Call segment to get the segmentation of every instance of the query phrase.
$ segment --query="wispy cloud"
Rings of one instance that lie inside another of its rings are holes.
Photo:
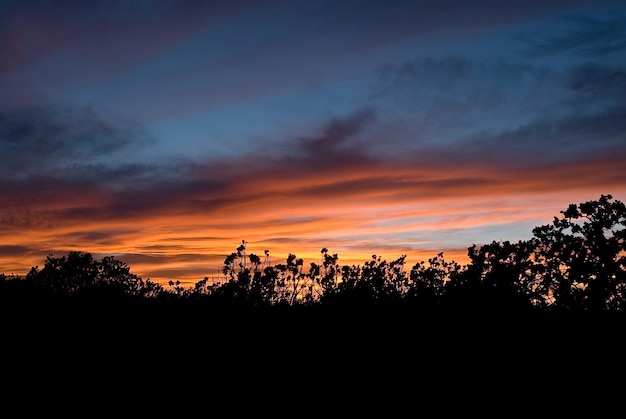
[[[534,56],[541,55],[545,56],[565,53],[569,52],[579,54],[588,59],[619,53],[626,49],[626,14],[620,2],[613,2],[613,8],[610,2],[604,2],[611,14],[598,17],[589,14],[577,13],[569,13],[561,18],[562,25],[551,25],[552,28],[543,27],[539,33],[533,34],[527,31],[519,35],[519,39],[527,43],[526,53]],[[549,32],[550,36],[545,36],[545,32]]]
[[[82,109],[43,107],[30,107],[0,112],[0,153],[7,158],[0,170],[3,176],[24,178],[33,175],[50,175],[54,177],[54,173],[65,171],[72,172],[72,167],[80,170],[89,165],[96,166],[108,158],[129,150],[134,151],[150,145],[151,139],[139,128],[130,124],[112,123],[106,121],[88,109]],[[136,171],[137,167],[129,170]]]

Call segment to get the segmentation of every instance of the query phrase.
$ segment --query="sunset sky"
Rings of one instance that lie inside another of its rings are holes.
[[[43,267],[47,255],[61,257],[73,250],[120,258],[140,277],[162,283],[173,280],[188,286],[221,270],[224,259],[246,240],[248,252],[263,256],[267,248],[274,263],[284,263],[289,252],[304,260],[305,267],[321,261],[321,248],[339,256],[338,264],[362,264],[376,254],[389,261],[406,254],[408,267],[444,251],[444,258],[466,264],[468,246],[496,241],[529,239],[535,226],[547,224],[570,204],[598,199],[604,193],[626,202],[626,3],[622,1],[499,1],[495,0],[379,1],[60,1],[0,0],[0,273],[25,275],[33,266]]]

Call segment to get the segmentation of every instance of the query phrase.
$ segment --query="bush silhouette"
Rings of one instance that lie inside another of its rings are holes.
[[[311,263],[308,270],[304,268],[304,261],[291,253],[284,263],[271,264],[268,249],[264,259],[247,251],[245,241],[223,261],[223,281],[213,284],[206,277],[188,289],[171,282],[169,289],[133,274],[126,264],[110,256],[97,260],[89,253],[74,251],[63,257],[48,256],[42,269],[34,266],[25,277],[0,275],[0,295],[5,303],[50,300],[129,303],[202,308],[299,309],[341,308],[350,309],[380,307],[465,313],[592,312],[623,312],[626,302],[626,206],[609,195],[601,195],[598,200],[572,204],[549,224],[536,227],[530,240],[514,243],[503,241],[468,247],[469,263],[465,266],[445,259],[443,252],[406,270],[405,254],[390,263],[375,255],[362,265],[340,266],[338,256],[323,248],[321,264]]]

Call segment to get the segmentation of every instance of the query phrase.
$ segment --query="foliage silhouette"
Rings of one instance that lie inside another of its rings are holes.
[[[284,309],[298,310],[327,309],[387,308],[468,313],[591,312],[624,312],[626,300],[626,206],[609,195],[601,195],[598,200],[572,204],[549,224],[536,227],[530,240],[517,242],[497,241],[468,248],[469,263],[465,266],[446,260],[441,252],[427,262],[419,261],[407,271],[405,254],[389,263],[376,255],[362,265],[340,266],[338,256],[321,249],[321,263],[311,263],[308,271],[304,267],[304,261],[291,253],[284,263],[271,264],[269,250],[265,250],[264,258],[248,252],[246,240],[224,260],[222,281],[214,283],[206,277],[188,289],[170,281],[170,289],[132,274],[126,264],[110,256],[97,260],[89,253],[75,251],[58,258],[48,255],[43,268],[33,267],[25,277],[1,274],[0,279],[0,298],[5,302],[77,301],[95,303],[150,304],[154,306],[183,306],[206,309],[242,308],[255,310]]]
[[[602,195],[598,201],[589,201],[577,205],[571,204],[566,211],[560,211],[563,215],[560,219],[555,217],[552,224],[537,227],[533,230],[536,262],[533,266],[536,280],[536,289],[540,290],[539,297],[543,299],[544,305],[551,305],[558,309],[569,310],[588,310],[595,311],[624,310],[626,278],[626,208],[623,202],[612,200],[612,195]]]
[[[130,272],[130,267],[125,263],[111,256],[104,257],[100,260],[95,260],[91,254],[72,250],[67,256],[56,258],[51,255],[47,256],[43,269],[34,266],[26,276],[26,281],[30,283],[43,294],[93,300],[97,299],[142,297],[147,298],[157,296],[163,292],[163,287],[148,280],[146,281]]]

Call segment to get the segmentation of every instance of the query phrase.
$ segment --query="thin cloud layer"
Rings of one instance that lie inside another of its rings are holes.
[[[560,18],[561,22],[568,30],[563,30],[562,25],[558,26],[559,30],[539,37],[535,34],[529,33],[519,34],[520,39],[528,45],[526,52],[531,55],[542,55],[546,56],[571,52],[579,54],[583,57],[592,59],[597,57],[623,53],[626,48],[626,29],[624,25],[626,15],[623,7],[619,1],[605,2],[605,4],[612,4],[607,15],[598,17],[580,12],[569,13]]]

